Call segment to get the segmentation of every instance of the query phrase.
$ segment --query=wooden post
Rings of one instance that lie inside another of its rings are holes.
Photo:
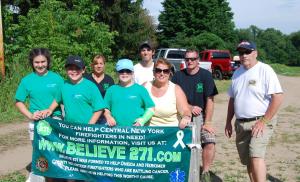
[[[4,56],[4,45],[3,38],[2,23],[2,13],[1,0],[0,1],[0,65],[1,75],[4,80],[5,76],[5,71]]]
[[[200,123],[204,122],[203,121],[202,115],[195,117],[193,117],[193,122],[191,122],[192,130],[192,142],[193,146],[191,148],[190,170],[189,173],[189,182],[199,182],[200,180],[200,176],[201,150],[202,152],[200,134],[201,127]]]

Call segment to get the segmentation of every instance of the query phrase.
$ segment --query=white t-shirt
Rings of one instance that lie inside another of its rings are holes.
[[[153,72],[153,68],[154,64],[153,62],[152,66],[148,67],[143,67],[140,63],[136,63],[138,64],[134,65],[134,79],[135,83],[140,84],[140,85],[148,81],[152,81],[154,79]]]
[[[237,70],[234,73],[232,77],[232,83],[228,91],[228,95],[232,98],[234,98],[234,109],[236,118],[251,118],[256,116],[260,116],[264,115],[270,103],[271,99],[271,95],[277,93],[281,93],[283,92],[279,81],[276,74],[270,66],[259,61],[255,66],[247,70],[242,66]]]

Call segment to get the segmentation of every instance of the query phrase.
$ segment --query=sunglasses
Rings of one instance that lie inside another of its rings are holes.
[[[122,74],[125,73],[129,74],[133,72],[132,71],[128,69],[121,69],[123,70],[119,70],[118,73]]]
[[[195,61],[199,58],[197,57],[193,57],[195,58],[185,58],[185,61],[188,62],[189,60],[194,61]]]
[[[170,69],[164,69],[156,68],[155,67],[154,72],[158,74],[159,73],[163,72],[165,74],[169,74],[170,73]]]
[[[238,51],[238,54],[241,56],[245,54],[246,55],[248,55],[252,53],[252,50],[246,50],[244,51]]]

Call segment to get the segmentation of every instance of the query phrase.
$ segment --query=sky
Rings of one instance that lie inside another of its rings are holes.
[[[253,0],[249,1],[241,0],[227,0],[234,14],[234,21],[236,28],[247,28],[251,25],[254,25],[261,29],[274,28],[280,31],[285,34],[289,34],[293,32],[300,31],[300,0]],[[144,0],[143,7],[149,10],[151,16],[157,19],[158,16],[163,9],[161,3],[164,0]]]

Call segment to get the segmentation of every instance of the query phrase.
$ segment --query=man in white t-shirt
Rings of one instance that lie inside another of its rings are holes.
[[[141,43],[139,47],[139,51],[141,59],[141,61],[135,65],[134,66],[134,79],[135,83],[142,84],[148,81],[152,81],[154,77],[153,76],[153,64],[154,66],[153,60],[153,56],[155,52],[153,46],[150,41],[146,41],[142,43]]]
[[[277,121],[275,116],[283,99],[283,92],[276,74],[270,66],[257,60],[257,51],[254,43],[247,41],[242,41],[237,48],[241,63],[240,68],[235,71],[232,77],[232,82],[227,93],[230,97],[228,105],[227,119],[225,129],[225,135],[230,138],[233,132],[231,121],[235,114],[236,119],[235,123],[236,139],[236,144],[240,159],[242,164],[246,165],[251,182],[262,182],[266,181],[266,167],[264,157],[265,159],[266,148]]]

